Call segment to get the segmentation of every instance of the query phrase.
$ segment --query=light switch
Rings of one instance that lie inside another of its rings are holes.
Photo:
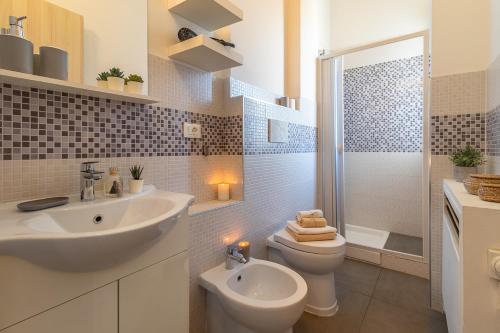
[[[201,126],[200,124],[184,123],[184,137],[187,138],[201,138],[202,136],[201,130],[202,132]]]
[[[288,135],[288,122],[277,120],[272,119],[268,119],[268,131],[269,136],[268,140],[269,142],[278,143],[288,143],[289,140]]]

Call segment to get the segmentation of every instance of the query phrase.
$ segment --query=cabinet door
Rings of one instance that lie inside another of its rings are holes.
[[[49,310],[13,326],[2,331],[2,333],[108,333],[118,332],[118,311],[117,307],[118,287],[117,282],[108,285]]]
[[[156,332],[188,333],[189,329],[189,281],[187,252],[183,252],[164,261],[119,280],[119,333]]]
[[[448,216],[444,213],[443,222],[443,226],[442,245],[443,249],[442,260],[442,283],[443,305],[446,316],[448,328],[449,332],[456,333],[462,333],[461,324],[460,303],[461,291],[459,285],[460,274],[459,267],[460,263],[458,247],[458,240],[454,232],[452,224]]]

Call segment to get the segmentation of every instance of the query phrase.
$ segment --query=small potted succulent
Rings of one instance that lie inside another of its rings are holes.
[[[144,167],[140,165],[135,165],[131,167],[130,168],[130,172],[132,177],[133,178],[129,180],[129,192],[132,193],[138,193],[142,192],[144,183],[144,180],[141,178]]]
[[[131,74],[125,79],[126,83],[125,90],[126,88],[126,92],[133,94],[142,94],[143,92],[143,86],[144,82],[143,78],[139,75],[135,74]]]
[[[108,73],[110,72],[103,72],[99,73],[96,80],[97,80],[97,87],[102,88],[108,88],[108,84],[107,80],[110,74]]]
[[[453,171],[454,179],[462,183],[464,179],[468,178],[469,175],[478,173],[478,167],[485,163],[485,159],[483,155],[480,150],[474,147],[468,145],[463,149],[459,149],[449,157],[454,166]]]
[[[109,76],[107,77],[108,87],[110,89],[116,91],[124,91],[125,81],[124,77],[124,73],[118,68],[114,67],[109,70]]]

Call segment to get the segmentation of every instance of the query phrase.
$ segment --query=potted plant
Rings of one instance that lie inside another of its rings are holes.
[[[141,178],[144,167],[140,165],[135,165],[130,168],[131,176],[132,174],[132,179],[129,180],[129,192],[132,193],[138,193],[142,192],[144,183],[144,180]]]
[[[97,87],[102,88],[108,88],[108,84],[107,80],[110,74],[108,73],[110,72],[103,72],[99,73],[96,80],[97,80]]]
[[[114,67],[109,70],[109,76],[107,77],[108,87],[110,89],[116,91],[124,91],[124,87],[125,83],[124,74],[119,68]]]
[[[133,94],[142,94],[143,92],[143,86],[144,82],[142,77],[140,75],[134,74],[130,74],[126,80],[126,92]]]
[[[482,154],[480,150],[474,147],[468,145],[463,149],[459,149],[449,157],[454,166],[453,172],[455,180],[461,182],[465,179],[471,174],[478,173],[478,167],[485,163],[485,159]]]

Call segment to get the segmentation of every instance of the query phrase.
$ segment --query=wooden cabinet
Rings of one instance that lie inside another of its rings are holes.
[[[157,264],[119,280],[119,333],[156,332],[165,332],[188,333],[189,329],[189,280],[187,252],[184,252]]]
[[[24,22],[26,38],[33,42],[35,53],[38,53],[39,46],[53,46],[66,50],[69,55],[69,81],[79,83],[83,81],[83,25],[84,20],[82,16],[58,6],[43,0],[0,0],[0,27],[9,27],[8,16],[26,16],[29,18]]]
[[[118,332],[118,283],[115,282],[110,284],[67,302],[2,331],[2,333],[109,333]]]

